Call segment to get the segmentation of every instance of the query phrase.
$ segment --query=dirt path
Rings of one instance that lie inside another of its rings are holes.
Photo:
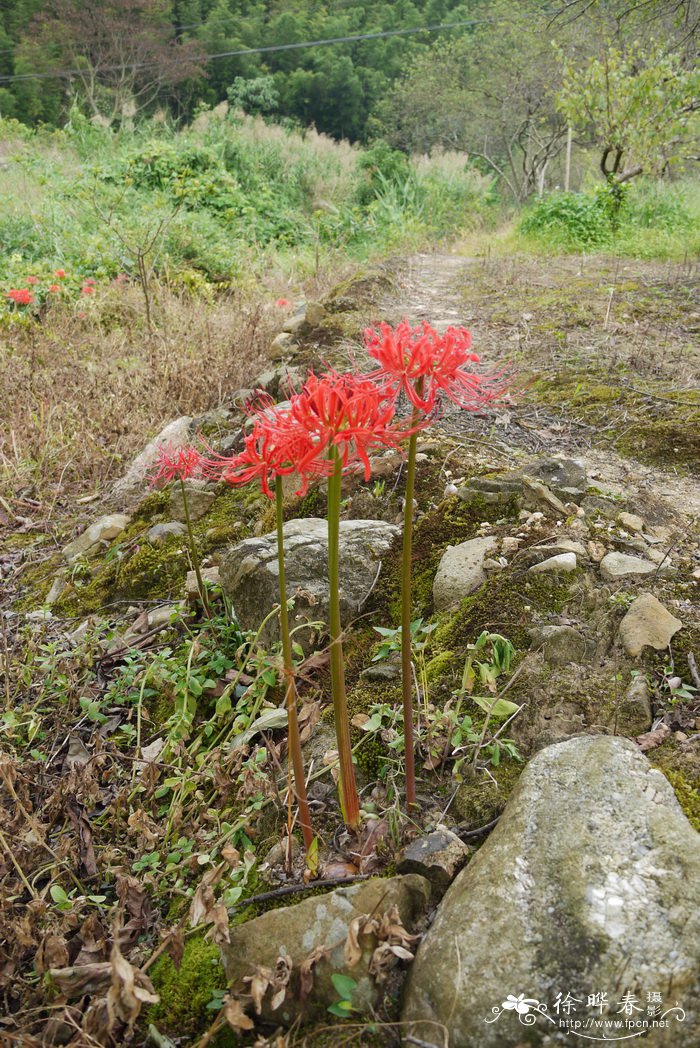
[[[440,330],[451,324],[463,324],[472,330],[474,347],[487,365],[509,357],[517,369],[535,376],[536,384],[511,408],[484,416],[449,412],[441,422],[446,434],[469,439],[478,457],[491,458],[501,468],[534,454],[560,453],[581,459],[595,485],[637,502],[650,515],[700,519],[700,457],[695,453],[700,402],[700,310],[697,267],[613,259],[484,259],[455,254],[422,253],[392,267],[392,290],[379,298],[374,306],[392,321],[404,316],[413,324],[427,319]],[[649,451],[640,435],[641,462],[626,445],[623,454],[615,447],[626,428],[669,424],[668,410],[674,427],[667,441]],[[674,438],[690,442],[682,462],[669,468],[656,458],[674,459]]]

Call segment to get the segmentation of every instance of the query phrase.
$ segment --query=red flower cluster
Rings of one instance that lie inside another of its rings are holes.
[[[292,305],[291,301],[286,298],[280,296],[275,302],[276,307],[283,309],[287,309]]]
[[[384,322],[376,329],[366,328],[364,339],[367,351],[381,366],[371,377],[392,383],[397,393],[403,391],[415,409],[427,413],[433,412],[440,393],[444,394],[461,408],[472,411],[502,395],[507,387],[503,379],[503,372],[477,374],[464,365],[481,363],[477,354],[470,352],[471,338],[469,331],[462,327],[450,327],[441,335],[427,323],[412,329],[406,320],[393,329]]]
[[[20,289],[11,289],[6,296],[16,304],[25,306],[29,305],[34,301],[34,297],[30,290],[26,288]]]
[[[65,270],[61,268],[60,268],[55,271],[55,276],[60,279],[65,279],[67,275]]]
[[[191,446],[183,446],[177,447],[169,444],[160,447],[152,476],[152,484],[165,483],[175,480],[184,480],[202,475],[204,464],[203,456],[197,449]]]
[[[367,480],[371,472],[369,453],[373,448],[384,446],[397,447],[410,431],[395,421],[394,393],[386,385],[378,384],[366,377],[330,371],[320,376],[310,373],[300,393],[291,394],[289,407],[275,407],[269,398],[260,397],[247,407],[254,421],[252,431],[246,436],[244,451],[232,457],[217,457],[207,460],[206,473],[236,484],[259,479],[263,492],[270,498],[274,497],[272,480],[277,476],[298,475],[300,483],[297,494],[303,495],[312,479],[330,475],[334,468],[331,458],[332,448],[336,451],[344,469],[362,468]]]
[[[35,276],[31,275],[27,277],[27,283],[30,285],[37,285],[39,282],[39,278]]]

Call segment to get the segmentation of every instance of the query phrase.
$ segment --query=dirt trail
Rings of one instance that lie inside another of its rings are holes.
[[[625,389],[640,386],[651,410],[660,404],[700,392],[700,356],[697,269],[677,265],[603,259],[598,261],[573,259],[527,260],[469,258],[455,254],[426,253],[413,255],[392,269],[392,289],[374,305],[393,320],[405,316],[412,324],[427,320],[440,330],[451,324],[464,324],[472,330],[474,347],[486,364],[508,357],[518,369],[550,379],[571,368],[581,373],[583,385],[600,383],[600,369],[620,367]],[[446,434],[468,438],[482,456],[494,458],[501,469],[534,454],[564,454],[582,460],[594,484],[639,505],[640,509],[658,518],[669,515],[700,520],[700,482],[686,467],[670,470],[609,448],[601,434],[606,428],[613,438],[628,422],[626,405],[611,404],[606,426],[598,426],[562,396],[560,404],[539,405],[536,388],[506,410],[488,416],[448,413],[441,423]],[[641,342],[665,348],[653,367],[638,353]],[[696,427],[693,419],[687,418],[688,431]],[[532,298],[531,308],[517,307]],[[681,365],[673,365],[674,357],[681,356]]]

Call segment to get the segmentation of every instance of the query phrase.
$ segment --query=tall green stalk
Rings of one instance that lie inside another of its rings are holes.
[[[339,532],[342,474],[342,461],[336,449],[331,448],[331,459],[334,464],[334,470],[328,480],[328,565],[330,600],[330,658],[332,695],[340,771],[340,796],[341,808],[346,825],[353,830],[359,827],[359,799],[356,786],[351,745],[344,672],[339,587]]]
[[[202,577],[194,534],[192,526],[187,493],[183,479],[180,476],[179,480],[183,501],[186,524],[190,547],[193,566],[197,582],[200,597],[206,616],[211,619],[211,613],[207,594]]]
[[[409,809],[416,806],[415,757],[413,723],[413,695],[411,613],[412,609],[411,590],[412,556],[412,540],[417,442],[417,432],[413,432],[409,441],[404,516],[402,567],[402,612],[401,637],[403,714],[404,718],[406,801]],[[414,409],[412,421],[413,427],[417,424],[420,416],[418,409]]]
[[[296,799],[298,803],[300,823],[306,850],[310,849],[313,839],[306,789],[297,708],[297,701],[287,603],[284,553],[283,516],[283,495],[282,476],[277,476],[275,489],[279,580],[280,618],[285,688],[285,702],[288,715],[288,727],[289,753],[294,773]]]

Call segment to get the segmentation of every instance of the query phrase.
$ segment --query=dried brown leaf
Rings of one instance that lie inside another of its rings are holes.
[[[160,999],[148,977],[123,957],[116,942],[113,946],[110,963],[111,971],[111,984],[107,996],[107,1006],[110,1029],[121,1023],[126,1023],[126,1037],[131,1036],[143,1004],[157,1004]]]
[[[63,936],[52,934],[47,934],[39,945],[34,958],[34,967],[37,974],[41,975],[50,968],[62,968],[67,965],[69,958],[68,950]]]
[[[302,1003],[307,999],[313,987],[314,977],[314,969],[317,963],[329,955],[330,951],[326,946],[320,945],[309,955],[304,960],[300,966],[300,979],[299,996]]]
[[[234,997],[228,997],[225,1002],[223,1014],[226,1021],[236,1034],[253,1029],[255,1025],[254,1021],[246,1014],[240,1001]]]

